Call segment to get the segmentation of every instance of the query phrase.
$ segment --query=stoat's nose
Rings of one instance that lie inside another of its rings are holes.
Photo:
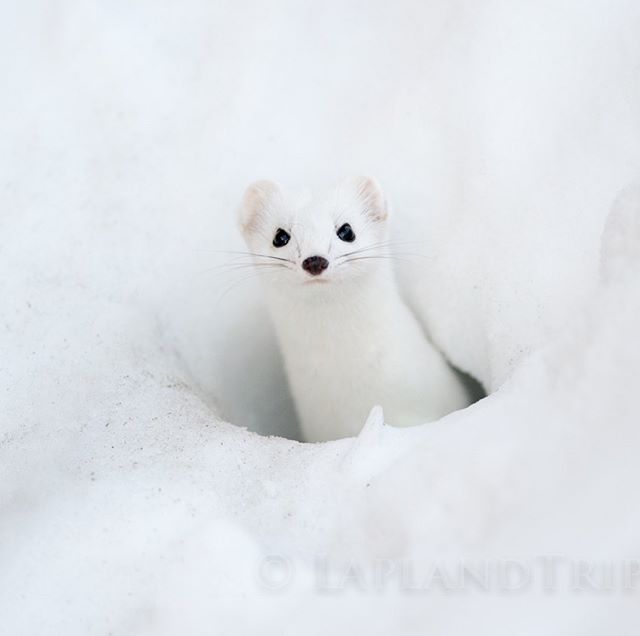
[[[315,255],[307,258],[302,262],[302,268],[310,274],[314,276],[321,274],[327,268],[329,264],[328,260],[323,257]]]

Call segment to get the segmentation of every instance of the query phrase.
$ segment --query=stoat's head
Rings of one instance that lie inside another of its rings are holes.
[[[239,213],[241,231],[257,265],[272,273],[267,279],[277,285],[294,284],[298,285],[337,284],[355,280],[373,271],[382,264],[381,255],[386,252],[388,208],[381,188],[373,178],[357,177],[345,180],[329,193],[316,199],[297,200],[286,193],[276,184],[268,181],[254,182],[246,190]]]

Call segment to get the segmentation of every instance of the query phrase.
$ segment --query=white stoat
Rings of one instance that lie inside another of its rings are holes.
[[[398,426],[408,426],[433,420],[468,404],[467,394],[457,376],[428,340],[416,319],[401,297],[395,280],[388,247],[388,209],[382,190],[372,178],[359,177],[346,180],[324,197],[314,200],[296,201],[275,184],[267,181],[256,182],[247,189],[239,213],[241,229],[255,263],[262,271],[270,311],[284,357],[287,374],[305,441],[322,441],[358,434],[372,406],[382,404],[388,423]]]

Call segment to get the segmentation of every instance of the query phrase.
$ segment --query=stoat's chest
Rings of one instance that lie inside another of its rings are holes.
[[[351,382],[370,374],[378,374],[398,355],[406,354],[412,345],[406,341],[418,336],[422,345],[423,337],[409,316],[409,311],[397,294],[368,294],[362,293],[354,296],[327,300],[327,302],[293,303],[285,302],[278,306],[272,306],[272,314],[290,378],[295,384],[296,378],[320,379],[324,381]],[[407,330],[407,319],[411,326]]]

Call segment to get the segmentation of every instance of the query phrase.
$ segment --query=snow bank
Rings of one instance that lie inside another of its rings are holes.
[[[640,367],[636,320],[640,310],[640,194],[630,183],[640,175],[639,11],[633,2],[451,3],[248,3],[241,6],[192,0],[187,3],[34,3],[5,7],[0,64],[3,79],[0,220],[1,297],[0,600],[4,628],[13,634],[340,633],[461,633],[591,633],[636,627],[640,548],[635,530],[640,518],[633,487],[639,478],[636,388]],[[360,437],[315,446],[246,431],[295,436],[291,405],[257,282],[219,270],[220,250],[242,249],[234,224],[234,207],[246,182],[268,175],[314,186],[349,173],[375,173],[395,203],[397,240],[413,241],[403,277],[410,297],[447,356],[493,391],[489,398],[433,424],[404,430],[389,429],[375,410]],[[497,573],[481,590],[456,583],[455,570],[467,562]],[[554,586],[539,571],[553,557],[560,562]],[[501,577],[508,562],[529,581]],[[603,583],[603,564],[611,564],[611,586]]]

